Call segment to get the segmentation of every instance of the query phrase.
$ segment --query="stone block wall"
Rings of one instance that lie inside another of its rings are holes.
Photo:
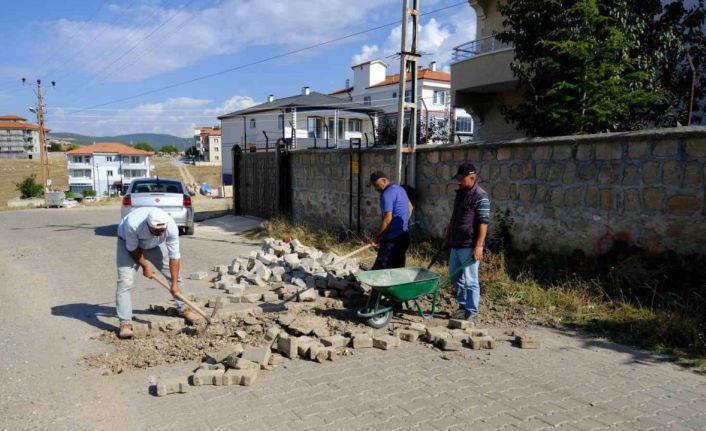
[[[491,232],[497,227],[500,214],[508,214],[514,243],[521,248],[536,244],[541,248],[558,251],[580,249],[592,254],[608,250],[615,240],[623,240],[652,251],[674,250],[680,253],[706,252],[706,127],[685,127],[629,133],[518,140],[502,142],[419,148],[417,155],[417,221],[419,226],[435,236],[441,236],[449,219],[456,185],[449,180],[463,161],[473,162],[479,171],[480,184],[490,195],[494,221]],[[292,153],[293,191],[293,213],[295,219],[340,228],[348,227],[348,150],[301,150]],[[365,183],[371,171],[380,169],[392,174],[394,163],[394,149],[364,150],[361,163]],[[372,231],[379,220],[378,195],[372,188],[365,188],[361,208],[362,227]]]

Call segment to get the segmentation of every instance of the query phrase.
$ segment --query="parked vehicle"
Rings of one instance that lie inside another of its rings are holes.
[[[144,207],[156,207],[165,211],[174,219],[182,234],[189,235],[194,234],[194,214],[191,197],[185,185],[181,181],[174,179],[148,178],[133,180],[122,200],[121,214],[123,218],[135,208]]]

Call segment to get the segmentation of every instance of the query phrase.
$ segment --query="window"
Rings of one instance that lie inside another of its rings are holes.
[[[348,131],[351,132],[361,132],[362,130],[362,120],[358,119],[349,119],[348,122]]]
[[[363,101],[364,105],[371,106],[371,96],[364,96]]]
[[[219,148],[218,146],[214,146],[214,153],[218,153],[219,152]]]
[[[279,114],[277,120],[277,128],[278,130],[282,130],[283,129],[284,121],[284,116],[283,114]]]
[[[321,117],[307,117],[307,129],[309,138],[318,138],[323,137],[323,133],[324,119]]]
[[[251,119],[250,122],[250,127],[251,129],[255,129],[256,127],[256,121],[255,119]]]
[[[219,160],[219,156],[217,155],[215,155],[215,161],[218,161]]]
[[[328,134],[329,138],[333,138],[336,133],[335,122],[333,117],[328,117]],[[338,139],[344,139],[345,125],[344,119],[338,119]]]
[[[447,100],[448,94],[448,92],[443,90],[434,90],[433,95],[433,103],[437,105],[445,105]]]
[[[107,170],[106,172],[108,177],[115,175],[113,174],[113,170]]]
[[[473,122],[471,117],[457,117],[456,122],[455,131],[458,133],[472,133]]]
[[[405,89],[405,102],[412,102],[412,91],[411,89],[407,89],[406,91]]]
[[[113,162],[113,156],[106,156],[106,162]]]
[[[134,164],[138,164],[141,163],[141,158],[136,156],[131,156],[130,159],[130,163]]]
[[[395,99],[397,98],[397,92],[393,92],[392,94],[392,98]]]

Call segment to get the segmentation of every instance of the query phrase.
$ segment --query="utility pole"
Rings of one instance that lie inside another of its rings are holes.
[[[36,108],[34,109],[30,108],[30,111],[36,113],[39,132],[40,160],[40,176],[42,183],[42,188],[44,193],[45,207],[47,203],[46,193],[49,189],[50,177],[49,171],[48,156],[46,148],[46,140],[43,96],[41,79],[37,79],[35,84],[29,84],[36,88],[35,93],[38,99]],[[53,89],[55,86],[55,81],[50,82]],[[23,85],[26,84],[26,78],[22,78]]]
[[[420,55],[417,51],[417,43],[419,28],[419,0],[403,0],[402,15],[401,44],[400,57],[400,78],[398,96],[398,113],[395,179],[398,184],[403,184],[403,154],[409,154],[408,162],[407,183],[413,187],[416,187],[416,168],[415,164],[418,114],[417,95],[418,61]],[[405,113],[409,109],[409,133],[407,147],[404,146],[404,125]],[[407,50],[407,35],[410,18],[411,18],[412,34],[410,51]],[[407,73],[408,69],[410,73],[410,89],[411,96],[409,102],[406,97],[407,83]]]

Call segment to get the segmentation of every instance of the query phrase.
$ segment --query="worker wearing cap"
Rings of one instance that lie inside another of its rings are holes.
[[[470,265],[466,266],[455,279],[454,286],[459,309],[452,317],[460,319],[475,320],[479,312],[480,288],[478,275],[479,265],[483,255],[484,244],[490,219],[490,201],[487,193],[477,183],[477,174],[475,166],[470,163],[464,163],[459,168],[453,179],[458,182],[459,187],[456,193],[451,220],[446,232],[445,247],[451,249],[449,261],[449,273],[453,272],[460,266],[470,260]]]
[[[403,187],[390,181],[384,172],[378,171],[371,174],[370,183],[380,194],[380,208],[382,216],[378,231],[372,242],[378,246],[378,254],[372,270],[405,267],[405,257],[410,241],[408,230],[408,224],[413,208]]]
[[[131,292],[135,271],[141,267],[144,276],[151,279],[154,274],[155,267],[170,281],[172,295],[181,293],[180,258],[178,228],[172,218],[165,212],[158,208],[142,207],[134,210],[124,217],[118,227],[118,235],[116,259],[118,277],[116,295],[116,309],[120,324],[119,334],[120,338],[130,338],[133,334]],[[181,316],[192,322],[198,321],[202,318],[194,311],[180,301],[176,301],[177,307]]]

